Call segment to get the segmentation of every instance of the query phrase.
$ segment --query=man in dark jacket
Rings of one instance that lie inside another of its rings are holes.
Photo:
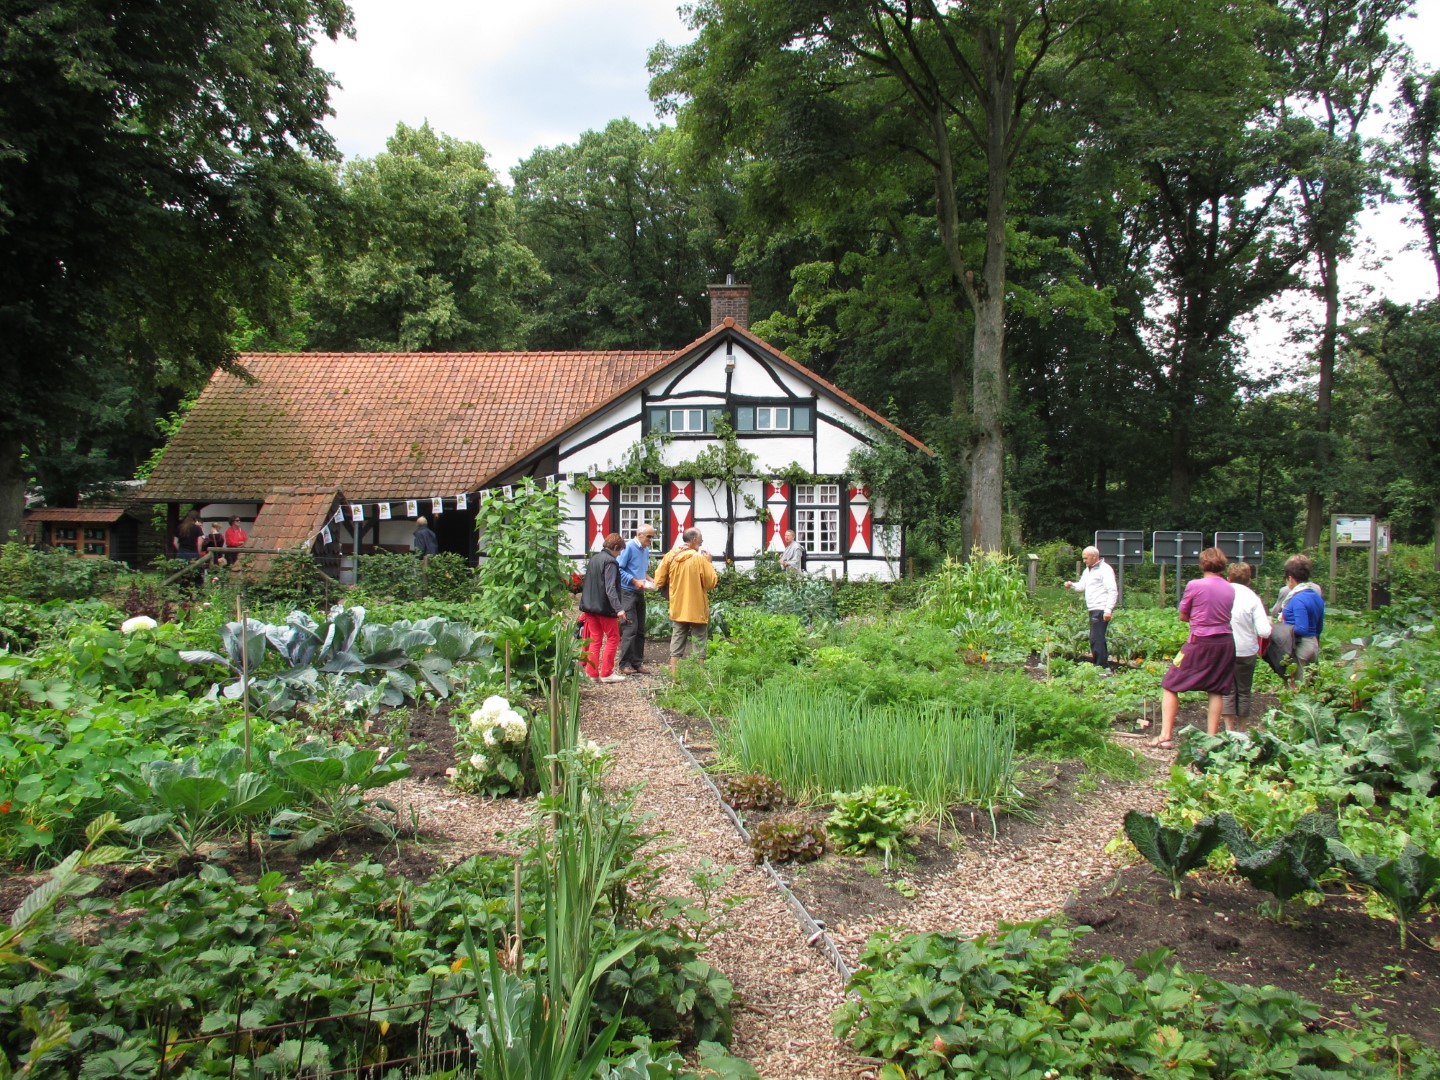
[[[411,551],[423,557],[438,554],[438,539],[434,531],[429,528],[427,518],[421,516],[416,519],[416,527],[412,536]]]
[[[619,588],[620,573],[616,556],[624,547],[624,540],[617,532],[606,536],[603,549],[592,556],[587,567],[580,602],[582,630],[587,641],[587,658],[584,666],[587,674],[594,681],[609,683],[624,682],[625,676],[614,671],[615,661],[619,643],[619,622],[625,619]]]

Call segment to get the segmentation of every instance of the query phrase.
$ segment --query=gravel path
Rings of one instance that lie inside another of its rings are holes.
[[[768,1080],[826,1080],[874,1076],[874,1064],[859,1059],[831,1034],[831,1015],[843,998],[843,983],[819,950],[809,945],[780,893],[754,865],[749,852],[706,783],[673,740],[646,695],[653,679],[631,679],[627,683],[585,687],[582,693],[582,727],[586,736],[612,748],[612,779],[617,786],[643,785],[637,807],[671,835],[660,887],[664,893],[699,897],[689,875],[705,860],[736,869],[724,892],[746,898],[728,914],[728,926],[712,942],[708,958],[730,977],[743,1002],[736,1014],[732,1051],[751,1062]],[[1122,784],[1102,781],[1063,817],[1047,824],[1026,844],[971,839],[954,868],[928,882],[924,894],[901,909],[833,924],[828,928],[843,957],[853,966],[868,936],[885,926],[977,934],[1004,920],[1032,919],[1060,910],[1079,887],[1133,862],[1128,856],[1104,854],[1127,809],[1158,806],[1159,795],[1150,783]],[[443,861],[451,864],[474,853],[509,850],[498,834],[524,825],[532,803],[465,796],[434,780],[399,783],[386,792],[406,816],[412,808]]]

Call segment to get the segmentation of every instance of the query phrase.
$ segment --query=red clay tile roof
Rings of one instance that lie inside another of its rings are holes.
[[[248,532],[245,548],[256,549],[286,550],[298,547],[308,548],[329,520],[337,503],[342,500],[342,495],[333,488],[284,488],[269,493]],[[242,566],[251,570],[264,571],[273,559],[272,555],[257,554],[248,556]]]
[[[24,513],[25,520],[47,522],[111,524],[120,520],[125,514],[125,508],[118,507],[54,508],[46,508],[29,509]]]
[[[638,351],[582,353],[371,353],[245,354],[239,360],[255,379],[253,384],[217,371],[153,471],[141,497],[151,501],[262,501],[279,488],[301,483],[361,501],[447,495],[476,490],[507,463],[551,438],[671,359],[673,353]]]

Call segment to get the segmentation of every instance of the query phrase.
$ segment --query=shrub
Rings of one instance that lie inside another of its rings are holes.
[[[0,596],[39,601],[96,597],[112,588],[123,567],[110,559],[86,558],[74,553],[37,549],[16,541],[0,544]]]
[[[247,601],[254,605],[271,604],[288,608],[304,608],[327,604],[340,590],[338,583],[322,571],[308,550],[298,548],[268,557],[271,561],[257,578],[246,581],[243,590]],[[247,557],[242,556],[240,567],[244,571]]]

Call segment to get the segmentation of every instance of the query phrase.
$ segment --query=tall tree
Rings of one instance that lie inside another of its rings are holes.
[[[697,37],[691,45],[656,52],[652,93],[686,101],[680,123],[696,135],[778,157],[809,153],[808,127],[834,131],[850,128],[852,148],[884,158],[907,152],[928,166],[933,183],[935,219],[953,290],[971,314],[970,355],[955,357],[954,366],[968,371],[969,452],[968,535],[969,544],[990,550],[1000,547],[1003,509],[1004,411],[1007,399],[1005,336],[1013,170],[1044,113],[1058,106],[1067,77],[1093,57],[1102,5],[1083,0],[988,0],[984,3],[942,4],[934,0],[716,0],[693,9]],[[824,170],[809,170],[808,182],[824,186],[832,179]],[[792,170],[791,179],[805,179],[804,167]]]
[[[735,197],[714,169],[686,168],[681,134],[672,128],[642,128],[628,120],[615,120],[599,132],[585,132],[575,144],[540,149],[512,170],[519,239],[536,255],[549,280],[530,300],[537,318],[527,342],[534,348],[675,348],[699,336],[709,326],[705,287],[734,266],[732,252],[722,255],[717,243],[734,213]]]
[[[400,123],[381,155],[348,163],[341,172],[339,218],[333,234],[318,254],[306,304],[312,323],[307,340],[311,348],[407,351],[508,349],[524,343],[528,318],[520,299],[542,279],[535,257],[515,237],[515,208],[509,193],[498,182],[481,145],[436,134],[426,123],[415,129]]]
[[[1415,210],[1437,278],[1440,284],[1440,70],[1425,77],[1411,71],[1402,79],[1400,98],[1401,118],[1397,158],[1394,168],[1405,187],[1409,199]]]
[[[228,334],[235,304],[262,315],[284,302],[285,266],[274,258],[303,224],[314,183],[312,160],[334,152],[323,125],[331,79],[311,62],[316,33],[333,38],[349,29],[350,11],[342,0],[289,0],[267,5],[228,0],[179,5],[161,0],[0,0],[0,370],[0,538],[18,528],[24,501],[23,453],[49,429],[85,423],[86,388],[96,382],[141,388],[192,381],[233,360]]]
[[[1388,36],[1387,27],[1410,11],[1414,0],[1284,0],[1282,7],[1290,17],[1275,35],[1274,45],[1288,67],[1290,91],[1279,103],[1281,117],[1311,129],[1314,148],[1295,175],[1314,266],[1314,292],[1325,310],[1314,352],[1317,370],[1314,421],[1307,439],[1306,455],[1311,461],[1306,493],[1305,547],[1317,547],[1325,520],[1323,489],[1332,456],[1331,412],[1340,324],[1342,262],[1349,254],[1358,214],[1380,195],[1381,169],[1376,155],[1368,151],[1360,127],[1372,111],[1375,95],[1403,58],[1403,47]]]

